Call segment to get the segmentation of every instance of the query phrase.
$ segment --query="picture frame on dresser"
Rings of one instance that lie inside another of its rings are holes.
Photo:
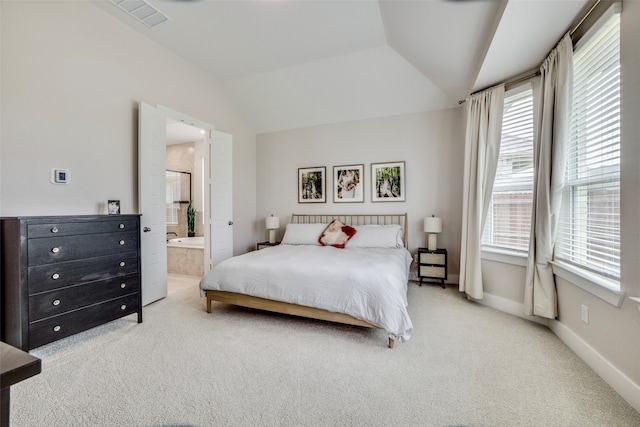
[[[111,215],[121,215],[120,200],[108,200],[107,209],[108,207],[108,214]]]

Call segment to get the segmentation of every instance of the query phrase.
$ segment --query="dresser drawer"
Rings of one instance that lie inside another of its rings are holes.
[[[445,265],[446,261],[446,257],[444,253],[439,253],[419,252],[419,264],[428,264]]]
[[[426,277],[439,278],[446,279],[446,268],[443,266],[433,266],[419,265],[419,276]]]
[[[27,225],[27,237],[30,239],[35,238],[64,236],[114,232],[121,232],[136,231],[138,219],[130,218],[118,218],[96,221],[48,221],[44,223],[31,223]]]
[[[116,278],[88,283],[84,285],[72,286],[48,292],[33,295],[29,297],[29,317],[30,321],[40,320],[48,317],[62,314],[80,308],[134,293],[139,292],[139,279],[137,275],[130,275]]]
[[[64,314],[47,318],[39,321],[29,323],[29,348],[34,348],[119,318],[126,315],[136,313],[138,309],[138,294],[132,294],[90,306]]]
[[[81,235],[61,237],[29,239],[28,264],[30,266],[48,264],[72,260],[113,254],[133,251],[137,250],[138,244],[138,236],[136,232],[129,232],[125,233],[105,233],[93,235]]]
[[[121,254],[63,262],[55,264],[28,267],[28,289],[29,295],[52,290],[72,285],[77,285],[99,280],[103,280],[138,273],[138,252],[128,252]]]

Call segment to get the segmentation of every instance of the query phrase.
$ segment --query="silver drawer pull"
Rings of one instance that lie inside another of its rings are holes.
[[[119,264],[120,267],[124,267],[125,266],[125,262],[123,261],[122,260]]]
[[[125,244],[125,240],[120,240],[119,243],[121,246]]]
[[[53,280],[55,280],[59,279],[60,275],[57,273],[55,273],[51,276]]]
[[[124,229],[125,228],[125,224],[121,223],[118,225],[119,230],[120,229]]]
[[[60,305],[61,301],[59,299],[55,299],[52,303],[55,307],[56,306]]]
[[[50,231],[53,233],[58,233],[59,229],[56,227],[52,227]]]
[[[56,247],[55,247],[51,249],[51,252],[54,253],[58,253],[60,250],[60,248]]]
[[[126,288],[126,283],[121,283],[120,287],[123,289]]]
[[[121,311],[122,310],[124,310],[128,307],[124,304],[120,306]]]
[[[57,325],[53,327],[53,331],[55,332],[59,332],[61,330],[61,326]]]

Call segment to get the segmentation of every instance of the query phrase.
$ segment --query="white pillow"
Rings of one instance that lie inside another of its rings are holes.
[[[289,223],[286,227],[285,233],[281,242],[281,244],[297,245],[315,245],[322,246],[318,240],[320,236],[327,227],[328,224],[324,223],[304,224]]]
[[[354,227],[358,231],[348,242],[346,246],[348,248],[399,248],[404,246],[403,241],[403,232],[400,225],[362,225]]]

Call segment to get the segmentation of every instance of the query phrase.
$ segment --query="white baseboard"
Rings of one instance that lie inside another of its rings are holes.
[[[547,319],[536,316],[529,316],[524,314],[523,304],[504,298],[490,294],[484,293],[484,297],[482,300],[470,299],[481,304],[494,308],[503,312],[547,326]]]
[[[581,338],[566,326],[558,321],[550,320],[548,326],[551,330],[570,348],[584,361],[637,411],[640,412],[640,385],[635,383]]]
[[[635,383],[581,338],[565,325],[559,321],[524,315],[523,305],[511,300],[485,293],[483,300],[472,300],[482,304],[513,315],[545,325],[585,362],[637,411],[640,412],[640,385]]]
[[[448,273],[446,283],[449,284],[455,284],[455,285],[459,284],[459,275],[449,274]]]

